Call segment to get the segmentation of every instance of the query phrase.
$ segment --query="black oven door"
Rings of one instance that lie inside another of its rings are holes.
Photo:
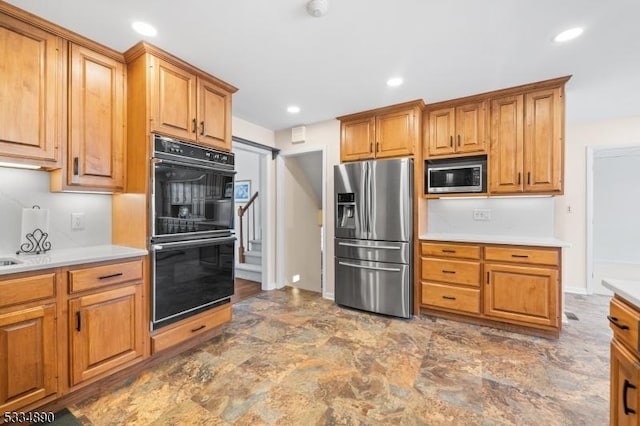
[[[219,305],[231,302],[230,298],[234,293],[234,256],[235,236],[228,237],[176,242],[151,245],[152,271],[152,329],[154,330]]]
[[[234,171],[173,160],[154,159],[152,163],[153,167],[152,222],[152,234],[154,242],[205,238],[228,234],[234,225],[234,204],[233,197]]]

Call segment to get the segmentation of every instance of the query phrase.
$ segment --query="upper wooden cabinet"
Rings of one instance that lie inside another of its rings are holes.
[[[442,103],[434,106],[429,106],[425,112],[424,122],[426,127],[425,134],[425,148],[424,157],[449,156],[456,154],[477,153],[485,152],[485,143],[486,101],[481,101],[443,107]]]
[[[154,55],[149,55],[149,61],[152,74],[151,99],[151,131],[164,134],[188,141],[192,141],[215,148],[230,151],[231,147],[231,95],[236,89],[214,79],[201,75],[197,75],[194,71],[163,59]]]
[[[529,90],[523,90],[519,93],[510,93],[505,96],[492,99],[491,106],[489,173],[489,193],[562,193],[563,187],[564,115],[564,84],[569,78],[551,80],[551,87],[542,87],[534,86]]]
[[[124,187],[125,112],[125,68],[124,63],[82,46],[69,43],[69,122],[67,152],[62,169],[52,172],[51,187],[52,191],[77,190],[122,191]]]
[[[418,100],[392,106],[345,116],[337,117],[341,122],[341,161],[353,161],[365,159],[399,157],[413,155],[420,143],[421,111],[424,104],[422,100]]]
[[[6,14],[0,11],[0,55],[3,59],[0,68],[0,145],[0,161],[28,164],[50,168],[59,167],[61,156],[59,150],[63,136],[65,95],[64,91],[65,65],[63,60],[65,41],[59,37]]]

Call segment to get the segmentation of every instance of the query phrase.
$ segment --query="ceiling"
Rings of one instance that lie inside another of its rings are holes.
[[[567,86],[567,118],[568,122],[640,115],[640,38],[640,0],[452,0],[448,1],[420,0],[330,0],[327,16],[315,18],[306,13],[306,0],[184,0],[179,2],[170,0],[9,0],[10,3],[117,50],[124,51],[143,38],[130,28],[131,21],[143,20],[153,24],[160,32],[148,41],[239,88],[233,100],[233,115],[272,130],[323,121],[341,115],[420,98],[430,103],[566,75],[573,75]],[[551,42],[556,33],[575,26],[584,26],[585,33],[578,39],[562,44]],[[401,75],[405,84],[395,88],[386,87],[386,79]],[[297,115],[287,113],[286,108],[294,103],[302,109]]]

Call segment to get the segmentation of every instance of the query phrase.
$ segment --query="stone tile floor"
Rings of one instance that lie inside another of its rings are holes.
[[[84,424],[117,425],[207,425],[226,424],[249,425],[551,425],[607,425],[609,420],[609,343],[611,335],[606,319],[609,297],[566,295],[565,310],[578,316],[564,325],[560,340],[551,340],[424,316],[407,320],[395,319],[341,308],[314,293],[289,289],[263,293],[234,305],[232,322],[226,324],[221,335],[99,395],[69,408]]]

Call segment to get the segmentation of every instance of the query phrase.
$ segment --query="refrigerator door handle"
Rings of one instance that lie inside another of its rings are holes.
[[[341,242],[339,242],[338,245],[343,246],[359,248],[374,249],[382,249],[397,250],[401,250],[401,247],[395,246],[377,246],[363,245],[351,243]]]
[[[359,269],[367,269],[380,271],[395,272],[401,272],[401,269],[395,268],[378,267],[361,265],[349,263],[340,261],[339,263],[340,265],[347,266]]]

